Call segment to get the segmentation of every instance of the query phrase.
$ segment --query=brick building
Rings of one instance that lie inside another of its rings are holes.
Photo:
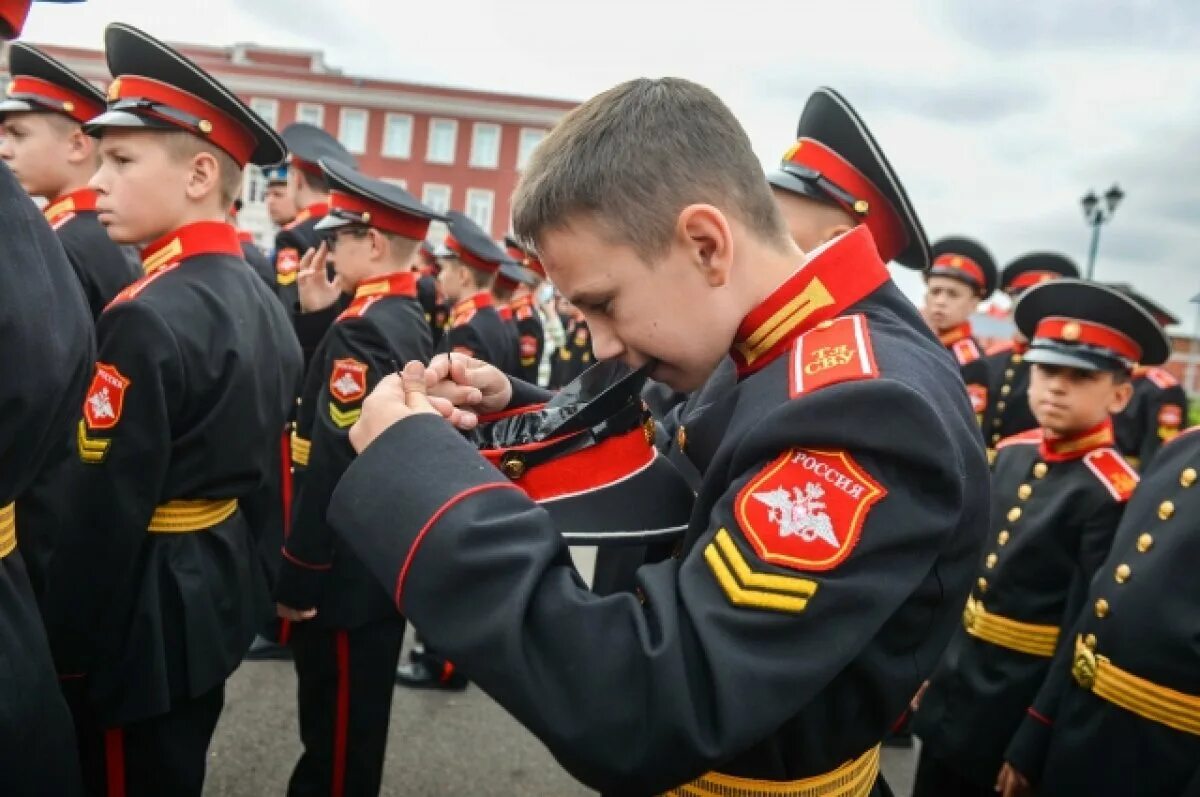
[[[355,154],[364,173],[399,183],[438,210],[461,209],[499,240],[509,229],[511,196],[521,167],[548,130],[576,103],[567,101],[348,76],[326,64],[322,52],[280,49],[250,44],[216,47],[184,44],[178,48],[227,85],[278,129],[298,120],[322,126]],[[269,244],[272,234],[262,203],[263,177],[252,167],[247,174],[241,225],[254,232],[262,244]],[[99,85],[110,81],[102,51],[41,44],[37,45]]]

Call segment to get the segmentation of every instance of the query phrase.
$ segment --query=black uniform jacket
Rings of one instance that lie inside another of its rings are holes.
[[[1114,417],[1117,446],[1135,468],[1144,470],[1162,446],[1188,427],[1188,400],[1186,394],[1176,378],[1164,368],[1149,367],[1136,370],[1133,381],[1134,390],[1132,399],[1124,411]]]
[[[294,326],[296,335],[301,345],[306,370],[312,356],[332,321],[347,305],[341,300],[333,306],[323,311],[311,312],[300,312],[298,288],[296,284],[300,260],[308,250],[319,246],[322,235],[315,227],[328,212],[328,203],[316,203],[305,208],[288,224],[277,233],[275,243],[275,270],[276,292]]]
[[[538,384],[539,371],[545,346],[545,340],[543,327],[531,295],[524,295],[511,301],[512,321],[515,329],[517,341],[517,378],[534,385]]]
[[[1009,760],[1039,786],[1041,794],[1086,794],[1101,797],[1200,794],[1200,602],[1200,582],[1194,570],[1200,554],[1200,433],[1193,429],[1164,447],[1129,502],[1106,560],[1096,574],[1078,617],[1017,738],[1021,742],[1010,747]],[[1136,680],[1111,678],[1113,666]],[[1097,677],[1099,661],[1105,673]]]
[[[252,270],[256,273],[273,292],[276,288],[277,281],[274,269],[261,249],[254,243],[252,235],[248,232],[239,231],[239,240],[243,257]]]
[[[558,387],[568,384],[594,364],[590,332],[586,321],[582,315],[577,313],[564,322],[565,339],[563,344],[551,357],[551,385]]]
[[[982,786],[992,786],[1000,770],[1007,748],[1043,682],[1055,651],[1070,643],[1067,632],[1084,599],[1089,582],[1106,556],[1126,501],[1137,483],[1137,476],[1114,448],[1111,424],[1074,437],[1045,440],[1040,428],[1001,442],[994,465],[991,531],[960,626],[922,699],[912,727],[935,757]]]
[[[951,354],[959,366],[961,375],[980,425],[982,426],[988,403],[990,386],[989,371],[982,348],[972,334],[971,323],[967,322],[955,328],[939,335],[939,339]]]
[[[744,321],[733,351],[741,380],[726,396],[724,443],[705,472],[693,519],[675,558],[639,570],[636,592],[600,597],[589,592],[547,516],[439,418],[425,415],[398,422],[359,456],[335,491],[329,518],[432,645],[443,652],[545,742],[563,765],[589,786],[619,795],[659,793],[717,769],[728,776],[784,781],[806,778],[855,762],[853,777],[871,787],[875,749],[934,665],[959,617],[987,521],[987,470],[974,419],[951,362],[888,276],[866,227],[858,227],[793,275]],[[519,385],[513,405],[535,401],[545,393]],[[423,461],[417,473],[402,466],[418,451]]]
[[[348,439],[349,429],[360,415],[362,401],[381,378],[411,360],[429,361],[433,346],[423,310],[416,299],[416,274],[411,272],[376,278],[359,285],[354,301],[327,333],[307,374],[292,449],[297,478],[292,528],[283,548],[283,564],[275,598],[287,606],[306,609],[316,607],[320,610],[312,623],[337,628],[352,628],[394,613],[392,601],[342,540],[335,536],[325,520],[328,502],[336,484],[356,455]]]
[[[121,724],[167,712],[174,698],[199,696],[220,684],[235,667],[270,608],[263,563],[240,500],[255,497],[274,477],[285,422],[299,378],[300,354],[279,305],[243,261],[235,230],[227,224],[203,222],[185,226],[144,249],[146,276],[121,293],[99,319],[97,363],[77,428],[77,463],[69,480],[74,514],[53,559],[47,601],[47,625],[62,675],[87,678],[88,693],[103,724]]]
[[[513,332],[503,320],[494,305],[494,300],[490,292],[482,291],[471,297],[459,301],[452,310],[447,334],[450,351],[464,354],[488,362],[511,376],[517,373],[517,363]]]
[[[96,195],[94,191],[85,188],[59,198],[48,204],[44,211],[47,220],[57,233],[69,260],[82,287],[93,317],[97,318],[111,300],[124,288],[142,276],[140,264],[131,248],[118,246],[108,236],[95,211]]]

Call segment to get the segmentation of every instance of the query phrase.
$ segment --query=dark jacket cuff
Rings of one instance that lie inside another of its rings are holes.
[[[1010,742],[1005,754],[1006,761],[1035,785],[1040,781],[1053,729],[1052,725],[1048,719],[1027,714]]]
[[[274,594],[275,600],[279,603],[297,610],[305,610],[318,607],[322,598],[325,581],[331,565],[327,564],[310,564],[298,559],[284,548],[279,575]]]

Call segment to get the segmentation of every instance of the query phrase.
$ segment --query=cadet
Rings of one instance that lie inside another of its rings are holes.
[[[523,280],[515,289],[510,305],[517,334],[519,371],[516,377],[531,384],[538,384],[546,344],[544,327],[537,304],[537,292],[546,279],[544,268],[534,254],[529,252],[510,236],[505,239],[507,253],[522,267],[520,275]]]
[[[0,680],[0,739],[0,793],[14,797],[38,797],[49,794],[73,797],[82,793],[71,719],[56,680],[45,633],[21,554],[17,549],[15,499],[25,491],[47,458],[73,430],[92,365],[93,343],[92,318],[61,243],[5,164],[0,164],[0,347],[0,361],[21,377],[0,380],[0,405],[8,410],[0,421],[0,573],[0,651],[5,651],[5,675]],[[19,35],[30,6],[28,0],[0,2],[0,41]]]
[[[986,409],[983,422],[983,430],[990,456],[994,456],[994,448],[1000,440],[1037,427],[1037,422],[1029,406],[1027,395],[1029,380],[1029,365],[1023,360],[1028,343],[1017,329],[1012,341],[989,350],[985,362],[989,377]],[[1000,274],[1000,287],[1012,300],[1017,300],[1026,289],[1053,279],[1079,277],[1078,268],[1068,259],[1060,254],[1038,252],[1021,256],[1008,265]]]
[[[283,550],[283,565],[275,592],[280,616],[294,623],[291,640],[298,682],[300,732],[305,750],[293,773],[288,794],[376,795],[380,788],[394,678],[405,624],[393,609],[388,595],[324,522],[330,493],[355,455],[346,434],[359,415],[365,394],[398,363],[432,356],[431,334],[417,299],[417,278],[412,262],[432,220],[442,218],[397,186],[368,178],[336,162],[321,163],[332,190],[330,211],[315,227],[330,240],[305,258],[304,268],[324,269],[327,252],[334,251],[339,282],[354,293],[353,301],[324,336],[306,376],[293,447],[297,475],[294,520]]]
[[[1065,642],[1019,733],[1028,743],[1008,751],[1009,763],[1043,794],[1083,794],[1105,797],[1200,794],[1200,644],[1196,632],[1196,614],[1200,601],[1200,581],[1195,576],[1195,564],[1200,554],[1200,434],[1193,429],[1164,446],[1131,498],[1108,555],[1090,589],[1075,624],[1064,623]]]
[[[200,795],[209,743],[224,702],[224,681],[240,662],[256,627],[270,611],[265,569],[242,500],[255,497],[272,472],[300,370],[300,354],[279,304],[243,261],[235,229],[223,221],[248,163],[274,163],[285,155],[282,142],[265,121],[193,63],[143,32],[117,22],[104,33],[108,62],[114,76],[108,110],[85,127],[100,138],[101,166],[92,181],[109,234],[118,243],[149,241],[142,251],[145,276],[114,298],[97,323],[98,358],[77,431],[77,460],[70,484],[74,516],[52,562],[46,616],[61,675],[70,682],[86,780],[92,793],[103,793],[106,784],[123,783],[127,794]]]
[[[250,231],[238,228],[237,232],[239,243],[241,247],[243,258],[251,268],[264,282],[268,287],[274,290],[275,284],[274,270],[266,257],[255,243],[253,235]],[[229,213],[228,222],[236,227],[238,216],[243,206],[243,201],[239,198],[234,201]]]
[[[555,283],[587,317],[600,359],[621,359],[682,393],[698,389],[727,355],[736,363],[738,382],[729,392],[726,432],[708,468],[677,557],[639,570],[636,592],[599,597],[589,594],[549,516],[491,466],[429,405],[425,385],[460,406],[457,424],[471,425],[462,407],[484,415],[545,400],[545,394],[478,362],[454,363],[451,385],[445,356],[428,371],[417,362],[377,386],[350,438],[360,452],[333,496],[329,517],[413,623],[542,740],[577,778],[604,793],[885,793],[878,779],[880,740],[899,718],[957,622],[986,523],[987,469],[973,414],[951,361],[887,274],[868,226],[859,225],[809,259],[792,243],[746,135],[729,110],[709,91],[681,79],[642,80],[620,85],[573,110],[538,148],[516,192],[514,230],[535,247]],[[906,240],[912,211],[892,185],[867,200],[855,185],[848,203],[882,201],[887,234]],[[846,135],[861,135],[832,95],[824,111],[844,117]],[[422,468],[402,467],[419,450]]]
[[[286,162],[268,167],[263,169],[263,174],[266,181],[266,187],[264,200],[268,216],[272,223],[278,227],[283,227],[291,223],[299,214],[288,188],[288,166]],[[274,252],[272,252],[272,262],[274,262]]]
[[[1046,721],[1039,713],[1027,713],[1057,651],[1074,644],[1068,633],[1090,581],[1107,554],[1125,503],[1137,484],[1137,476],[1114,447],[1111,414],[1121,411],[1131,395],[1130,374],[1137,362],[1160,363],[1169,349],[1163,330],[1137,304],[1111,289],[1074,279],[1058,279],[1028,290],[1016,304],[1014,317],[1018,330],[1030,343],[1023,360],[1031,364],[1029,404],[1041,427],[1000,442],[994,466],[991,536],[958,632],[919,702],[912,729],[923,741],[914,794],[944,796],[993,794],[1013,776],[1001,770],[1007,750],[1024,745],[1025,717]]]
[[[1186,393],[1174,375],[1164,368],[1142,365],[1133,372],[1133,397],[1125,410],[1113,418],[1118,448],[1135,469],[1144,470],[1163,445],[1188,427],[1187,412],[1188,402]],[[1113,287],[1138,302],[1163,328],[1179,323],[1177,318],[1152,300],[1125,284],[1109,284]]]
[[[449,350],[494,364],[505,373],[516,374],[517,366],[512,336],[501,318],[490,288],[496,274],[509,257],[469,217],[457,211],[447,213],[449,230],[445,240],[446,254],[441,260],[441,269],[438,278],[443,293],[452,306],[447,334]]]
[[[582,373],[594,364],[594,357],[587,319],[581,311],[564,298],[559,301],[559,311],[564,330],[564,343],[554,354],[551,363],[551,387],[561,387],[573,381]]]
[[[988,299],[996,289],[997,271],[992,257],[982,245],[968,238],[952,237],[939,240],[933,247],[933,262],[925,275],[926,289],[922,314],[960,366],[961,374],[981,426],[988,399],[988,372],[980,345],[973,336],[970,319],[981,301]]]
[[[418,253],[418,271],[419,277],[417,285],[418,299],[424,310],[432,335],[433,344],[436,349],[442,339],[449,316],[449,309],[441,294],[437,278],[439,270],[435,247],[428,241],[423,241]]]

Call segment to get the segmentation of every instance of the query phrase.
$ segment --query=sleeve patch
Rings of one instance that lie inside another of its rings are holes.
[[[119,421],[122,413],[125,393],[131,382],[128,378],[124,377],[115,366],[97,362],[95,374],[86,395],[84,406],[84,418],[89,430],[104,430],[114,428]]]
[[[1179,405],[1171,404],[1164,404],[1160,409],[1158,416],[1158,423],[1160,427],[1177,427],[1181,425],[1183,420],[1183,410]]]
[[[973,412],[977,415],[981,415],[986,411],[988,396],[988,390],[986,386],[975,384],[968,384],[967,390]]]
[[[749,564],[727,530],[722,527],[704,552],[705,560],[728,600],[735,606],[790,613],[799,613],[805,610],[810,599],[817,593],[818,582],[797,577],[756,571]]]
[[[1100,481],[1116,501],[1125,502],[1131,497],[1139,481],[1138,474],[1115,449],[1099,449],[1089,453],[1084,459],[1087,466]]]
[[[103,462],[113,441],[105,439],[95,439],[88,436],[85,420],[80,418],[77,431],[77,444],[80,460],[86,464],[99,464]]]
[[[345,358],[334,361],[329,383],[329,389],[332,397],[343,404],[356,402],[363,398],[367,391],[367,377],[368,365],[354,358]]]
[[[523,364],[531,364],[537,355],[538,345],[537,339],[531,335],[524,335],[520,337],[519,346],[520,356]]]
[[[865,316],[858,314],[828,320],[801,336],[794,345],[791,360],[790,395],[794,398],[840,382],[873,379],[879,376]]]
[[[849,557],[859,538],[863,525],[873,505],[886,496],[888,492],[870,477],[847,452],[839,450],[790,449],[765,467],[737,495],[734,512],[738,524],[759,558],[769,563],[801,571],[827,571],[835,568]]]
[[[958,362],[960,366],[965,366],[979,359],[981,354],[974,340],[969,338],[965,338],[953,344],[953,350]]]
[[[292,285],[296,280],[300,257],[297,248],[288,247],[278,251],[276,259],[276,272],[278,285]]]
[[[361,415],[361,408],[356,408],[349,410],[340,410],[334,402],[329,402],[328,406],[331,420],[338,428],[342,429],[350,427],[358,421]]]

